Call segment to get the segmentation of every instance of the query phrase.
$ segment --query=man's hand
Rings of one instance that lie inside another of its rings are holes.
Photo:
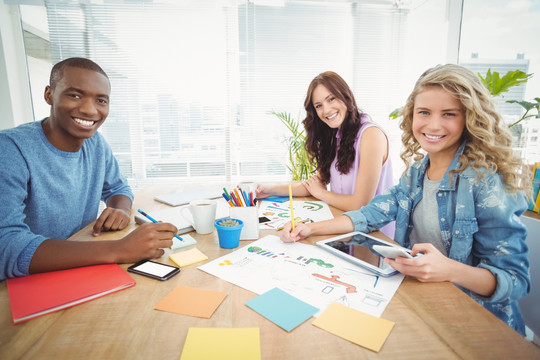
[[[115,253],[118,255],[117,262],[126,263],[136,262],[142,259],[152,259],[161,257],[164,253],[164,248],[170,248],[173,243],[172,239],[174,234],[178,231],[176,227],[169,223],[163,223],[150,223],[142,224],[132,232],[116,242],[117,247]]]
[[[96,221],[94,226],[92,236],[99,236],[102,230],[105,231],[114,231],[124,229],[130,222],[131,210],[125,209],[120,209],[109,207],[107,207],[102,213]]]

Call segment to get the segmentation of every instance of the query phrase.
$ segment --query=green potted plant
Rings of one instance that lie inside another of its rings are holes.
[[[216,221],[217,225],[224,227],[234,227],[238,226],[242,223],[241,220],[227,218],[225,219],[220,219]]]
[[[217,231],[219,243],[220,247],[229,249],[238,247],[241,233],[243,225],[244,225],[242,220],[236,219],[227,218],[225,219],[219,219],[215,221],[215,226]]]
[[[290,114],[286,112],[281,112],[271,111],[271,114],[277,117],[287,128],[290,134],[286,137],[284,141],[288,149],[288,163],[287,167],[291,173],[292,177],[292,181],[301,181],[309,179],[316,170],[316,163],[310,160],[309,156],[305,148],[305,135],[303,125],[299,119],[292,118]]]

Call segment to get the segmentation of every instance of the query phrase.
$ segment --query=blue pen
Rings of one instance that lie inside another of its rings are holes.
[[[243,191],[244,197],[244,198],[246,201],[247,206],[251,206],[251,202],[249,197],[246,191]]]
[[[154,223],[158,223],[159,222],[152,217],[140,209],[138,209],[138,212],[142,214],[144,216],[150,220]],[[183,241],[183,239],[178,235],[176,234],[172,235],[181,241]]]

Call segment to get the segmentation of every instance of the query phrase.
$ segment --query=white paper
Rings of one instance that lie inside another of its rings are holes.
[[[333,219],[334,217],[328,205],[322,201],[303,201],[293,200],[293,210],[294,216],[297,221],[302,221],[307,223]],[[270,219],[271,221],[260,225],[260,229],[279,229],[286,223],[290,221],[290,202],[288,201],[282,203],[267,201],[262,200],[259,209],[259,216],[264,216]]]
[[[315,246],[299,243],[283,243],[277,236],[269,235],[231,253],[203,265],[198,268],[206,272],[257,294],[261,294],[275,287],[279,288],[322,311],[334,301],[375,316],[379,318],[404,278],[401,273],[390,277],[382,277],[337,257]]]

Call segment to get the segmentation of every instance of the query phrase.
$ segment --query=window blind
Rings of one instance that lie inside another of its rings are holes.
[[[290,179],[286,165],[287,150],[283,140],[288,131],[270,111],[287,112],[297,119],[304,119],[303,103],[309,82],[319,73],[329,70],[339,73],[355,91],[358,104],[391,134],[398,124],[387,122],[388,114],[402,103],[398,93],[403,86],[399,73],[405,24],[408,12],[390,1],[230,1],[216,0],[192,1],[158,1],[130,0],[109,2],[93,0],[77,1],[46,0],[52,64],[73,55],[88,57],[100,64],[109,75],[112,85],[111,112],[101,131],[111,145],[123,172],[134,187],[160,182],[198,183],[203,182],[278,181]]]

